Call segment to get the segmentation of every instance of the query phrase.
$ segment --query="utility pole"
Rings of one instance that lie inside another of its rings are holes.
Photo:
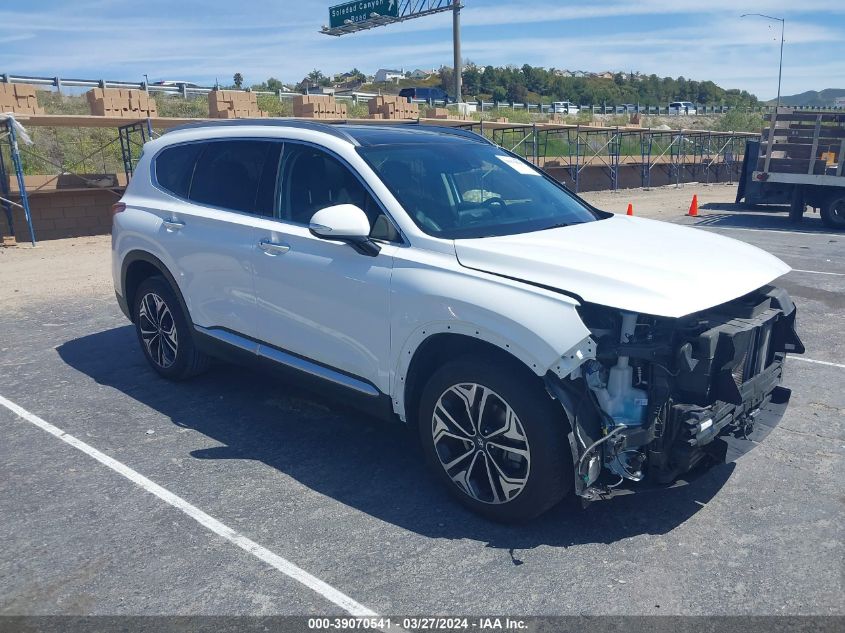
[[[783,60],[784,31],[785,27],[785,19],[781,19],[782,32],[781,33],[780,53],[779,72],[778,84],[777,103],[777,107],[780,107],[781,91],[782,66]]]
[[[462,72],[461,53],[460,30],[460,11],[462,7],[460,0],[453,0],[453,42],[454,64],[454,75],[455,99],[458,103],[462,102]]]
[[[779,21],[781,25],[780,58],[779,69],[777,99],[777,107],[780,107],[781,95],[782,66],[783,60],[784,33],[785,25],[785,19],[758,13],[751,13],[749,14],[743,14],[739,17],[743,18],[749,16],[755,16],[762,17],[769,20],[775,21]]]

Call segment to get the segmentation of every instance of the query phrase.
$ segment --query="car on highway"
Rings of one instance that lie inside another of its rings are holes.
[[[192,82],[175,80],[161,80],[154,83],[150,85],[156,86],[173,87],[180,87],[184,86],[188,88],[195,88],[199,87],[198,84]]]
[[[749,449],[780,421],[790,393],[780,385],[786,354],[804,352],[795,330],[796,309],[787,292],[771,283],[791,268],[763,250],[702,230],[596,210],[532,164],[468,130],[421,125],[328,125],[317,122],[245,120],[200,123],[173,130],[146,144],[131,182],[114,210],[111,262],[117,301],[136,329],[140,348],[153,369],[167,379],[182,380],[203,372],[213,356],[282,369],[294,385],[307,378],[312,390],[414,428],[433,475],[467,507],[493,520],[514,521],[536,517],[571,493],[588,500],[684,481]],[[325,460],[344,446],[326,446]]]
[[[559,102],[553,102],[549,107],[549,112],[556,114],[578,114],[579,110],[579,106],[571,102],[565,101]]]
[[[684,101],[677,101],[669,104],[669,113],[676,115],[697,115],[697,108],[692,102]]]

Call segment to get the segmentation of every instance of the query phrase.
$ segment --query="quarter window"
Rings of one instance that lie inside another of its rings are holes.
[[[187,198],[196,161],[204,145],[200,143],[191,143],[193,144],[177,145],[165,149],[155,158],[155,169],[156,181],[160,187],[177,196]]]
[[[191,201],[231,210],[273,216],[273,189],[281,144],[267,141],[238,140],[234,141],[217,141],[206,143],[204,149],[197,162],[189,194]]]

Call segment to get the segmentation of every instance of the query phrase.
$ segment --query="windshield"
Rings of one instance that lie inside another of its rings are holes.
[[[515,234],[595,221],[598,216],[544,173],[497,147],[484,143],[460,142],[400,144],[385,146],[358,147],[358,151],[377,173],[417,225],[428,234],[445,239],[470,238]]]

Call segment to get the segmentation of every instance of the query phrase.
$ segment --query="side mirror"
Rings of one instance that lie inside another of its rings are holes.
[[[369,238],[370,230],[369,220],[363,210],[352,204],[340,204],[321,209],[312,216],[309,226],[311,233],[320,238],[347,242],[363,254],[374,256],[380,251],[379,247]]]

